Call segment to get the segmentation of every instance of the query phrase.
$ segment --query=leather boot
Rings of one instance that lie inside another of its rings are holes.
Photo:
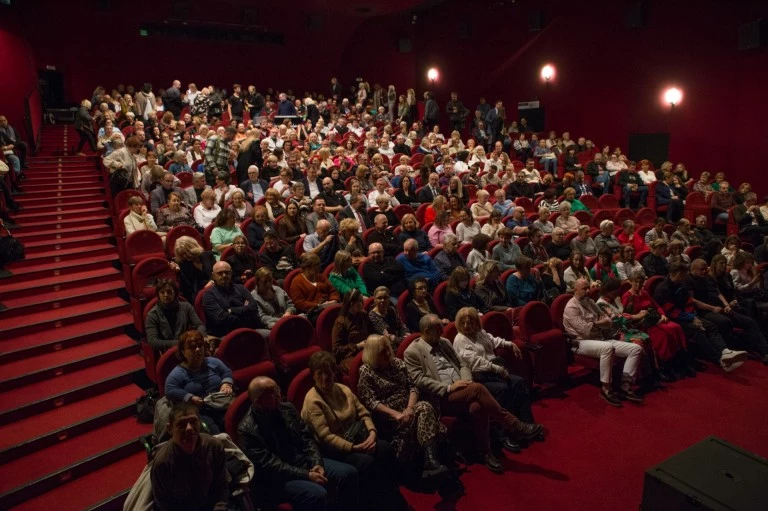
[[[437,448],[434,442],[424,446],[424,463],[422,475],[422,479],[430,479],[444,475],[448,472],[447,467],[440,462],[437,456]]]

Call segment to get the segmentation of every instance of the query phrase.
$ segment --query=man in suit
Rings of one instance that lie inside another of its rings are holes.
[[[745,195],[738,193],[734,193],[733,196],[736,205],[733,210],[733,216],[739,227],[739,233],[742,239],[751,243],[756,246],[760,244],[766,234],[768,234],[768,225],[760,210],[760,206],[756,204],[757,197],[755,193],[751,192]]]
[[[319,174],[319,168],[316,162],[314,162],[307,168],[306,177],[301,180],[305,188],[305,194],[313,199],[322,192],[322,183],[318,176]]]
[[[488,145],[490,146],[494,144],[501,131],[501,124],[503,123],[503,119],[501,118],[502,102],[501,100],[497,100],[494,107],[489,110],[485,117],[487,132],[489,136]]]
[[[265,195],[268,185],[266,181],[259,178],[259,169],[255,164],[248,167],[247,173],[249,179],[240,183],[240,187],[243,191],[247,200],[253,205],[258,200]]]
[[[360,230],[361,233],[368,229],[373,227],[373,223],[367,214],[365,197],[361,194],[354,193],[350,197],[349,204],[340,211],[339,214],[340,219],[349,218],[357,220],[360,224],[361,229]]]
[[[193,206],[201,202],[201,194],[206,190],[211,188],[206,182],[205,174],[201,172],[195,172],[193,176],[193,185],[183,190],[183,195],[181,196],[186,198],[186,203]]]
[[[154,216],[160,208],[168,203],[168,197],[171,192],[175,192],[184,197],[184,193],[179,187],[174,186],[175,178],[171,172],[165,170],[161,182],[161,186],[155,188],[150,195],[150,210]]]
[[[450,341],[441,337],[443,326],[441,321],[436,315],[428,314],[421,318],[419,325],[421,336],[410,344],[405,352],[404,358],[409,374],[423,397],[438,405],[443,414],[450,415],[469,414],[475,438],[482,457],[483,464],[490,470],[497,473],[504,472],[504,467],[490,450],[489,420],[492,420],[509,434],[514,435],[516,439],[532,440],[543,434],[543,425],[524,423],[499,405],[484,385],[473,382],[471,371],[461,358],[456,354]]]
[[[325,208],[326,206],[324,198],[321,196],[317,196],[313,201],[313,212],[307,215],[305,219],[307,226],[308,234],[313,234],[319,221],[324,219],[328,221],[332,230],[338,230],[338,223],[332,214],[326,212]]]
[[[665,173],[663,181],[657,182],[655,192],[657,206],[667,206],[666,215],[667,223],[676,224],[682,218],[684,211],[684,205],[682,201],[677,195],[671,185],[672,184],[674,175],[671,173]]]
[[[439,185],[439,175],[436,173],[431,173],[429,176],[427,185],[422,187],[418,195],[418,199],[420,203],[430,203],[439,195],[441,195],[441,191]]]

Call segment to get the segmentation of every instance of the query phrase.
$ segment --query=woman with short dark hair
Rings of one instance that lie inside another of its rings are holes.
[[[155,286],[157,303],[147,314],[145,325],[145,330],[147,337],[147,341],[153,349],[161,352],[176,346],[181,335],[188,330],[196,330],[205,336],[206,331],[205,326],[196,313],[193,306],[188,302],[179,300],[179,288],[175,281],[170,279],[160,279]]]

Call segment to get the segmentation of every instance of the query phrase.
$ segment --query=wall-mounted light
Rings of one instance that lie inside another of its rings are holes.
[[[555,68],[551,64],[547,64],[542,67],[541,72],[541,76],[547,85],[548,86],[555,75]]]
[[[681,102],[683,95],[682,91],[678,88],[674,87],[669,87],[671,88],[666,89],[663,96],[665,103],[669,105],[672,110]]]
[[[430,68],[427,73],[427,76],[433,85],[437,79],[439,75],[438,70],[435,68]]]

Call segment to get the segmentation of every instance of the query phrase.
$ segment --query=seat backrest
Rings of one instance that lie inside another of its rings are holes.
[[[227,367],[234,371],[271,359],[268,347],[267,342],[261,334],[255,330],[246,328],[241,328],[233,331],[226,335],[222,340],[216,353],[217,358],[223,361]]]
[[[657,206],[656,201],[656,188],[658,184],[658,181],[654,181],[649,184],[648,189],[647,201],[647,205],[651,210],[655,211]]]
[[[483,315],[481,319],[482,327],[490,334],[496,337],[500,337],[506,340],[511,340],[513,337],[512,333],[513,331],[512,326],[513,326],[509,318],[505,313],[497,311],[491,311]]]
[[[199,292],[195,298],[194,306],[195,310],[201,320],[205,325],[206,321],[206,317],[203,304],[203,298],[205,294],[213,288],[211,287],[206,287]]]
[[[144,299],[148,300],[155,296],[154,287],[158,279],[165,278],[176,281],[176,272],[172,270],[167,260],[160,257],[149,257],[138,262],[132,271],[131,275],[133,296],[138,299]]]
[[[705,197],[704,193],[692,191],[687,195],[685,199],[686,203],[686,206],[707,206],[708,204]]]
[[[405,214],[414,214],[413,208],[408,204],[400,204],[394,208],[394,213],[400,222]]]
[[[406,306],[411,299],[409,290],[405,290],[398,298],[397,303],[397,309],[399,316],[400,314],[401,319],[405,320],[406,316]]]
[[[550,316],[553,327],[562,331],[564,330],[563,323],[563,315],[567,304],[573,296],[572,294],[563,294],[555,298],[550,306]],[[521,330],[522,332],[522,325]]]
[[[120,191],[114,198],[114,213],[117,214],[126,209],[129,208],[128,204],[128,200],[132,197],[139,197],[145,205],[147,205],[146,200],[142,192],[137,190],[131,189]]]
[[[520,328],[520,333],[524,340],[530,340],[534,334],[551,330],[553,327],[552,317],[549,308],[542,302],[535,301],[530,302],[523,306],[519,314],[518,324]]]
[[[590,195],[582,195],[577,199],[585,206],[592,211],[596,210],[600,208],[598,201],[594,196]]]
[[[335,322],[338,317],[342,307],[341,304],[334,304],[325,308],[317,317],[315,331],[317,342],[321,349],[331,352],[332,348],[332,330]]]
[[[175,255],[175,246],[177,239],[183,236],[188,236],[194,238],[202,247],[203,243],[203,239],[202,236],[196,228],[186,225],[172,227],[166,234],[166,253],[169,258],[173,258]]]
[[[274,357],[278,357],[283,354],[297,351],[308,347],[313,343],[314,333],[314,329],[308,319],[304,316],[295,315],[280,318],[273,327],[271,333],[271,352]]]
[[[124,247],[127,260],[132,264],[136,264],[141,260],[151,256],[164,256],[165,252],[162,239],[157,233],[147,230],[140,230],[132,233],[126,238]]]
[[[703,246],[694,245],[686,248],[684,253],[689,256],[690,260],[692,261],[701,257],[703,253]]]
[[[653,226],[658,216],[654,209],[647,207],[640,209],[635,215],[635,220],[638,225],[643,226]]]
[[[613,209],[615,210],[621,208],[618,199],[614,195],[608,194],[602,194],[598,200],[598,207],[601,209]]]
[[[606,210],[598,210],[595,214],[592,220],[594,227],[599,227],[600,223],[605,220],[609,220],[613,221],[614,215],[614,211]]]
[[[404,354],[410,344],[414,341],[420,337],[420,333],[412,333],[405,337],[398,347],[397,354],[396,354],[398,358],[402,359],[404,358]]]
[[[294,377],[289,386],[287,392],[287,398],[296,408],[299,412],[302,410],[305,397],[308,392],[314,385],[314,381],[310,371],[307,367],[301,371]]]
[[[349,387],[356,396],[358,393],[359,371],[363,363],[362,359],[363,355],[362,351],[356,355],[350,363],[349,368]]]
[[[456,327],[455,322],[450,322],[443,327],[442,336],[447,339],[452,343],[453,343],[458,333],[458,331]]]
[[[665,277],[657,275],[656,276],[652,276],[647,279],[644,284],[644,288],[648,294],[652,297],[656,288],[662,283]]]
[[[283,282],[283,288],[286,292],[290,294],[290,287],[293,279],[297,277],[302,271],[299,267],[295,269],[290,271],[286,276]]]
[[[581,224],[587,224],[587,225],[591,224],[592,218],[592,217],[589,212],[582,210],[580,210],[575,212],[571,215],[578,219]]]
[[[224,419],[226,433],[229,435],[233,442],[238,443],[238,438],[237,429],[240,422],[250,408],[250,402],[248,392],[243,392],[234,399],[227,409]]]
[[[177,353],[178,353],[178,347],[174,346],[163,354],[158,361],[156,369],[157,384],[159,391],[159,396],[162,397],[165,395],[165,384],[168,376],[173,369],[178,365],[179,361]]]
[[[636,221],[636,217],[635,212],[627,208],[623,208],[618,210],[615,214],[614,218],[614,222],[617,227],[623,227],[623,221],[629,220]]]
[[[445,303],[445,295],[447,287],[447,281],[443,281],[437,285],[433,293],[433,299],[438,315],[442,318],[446,318],[448,313]]]

